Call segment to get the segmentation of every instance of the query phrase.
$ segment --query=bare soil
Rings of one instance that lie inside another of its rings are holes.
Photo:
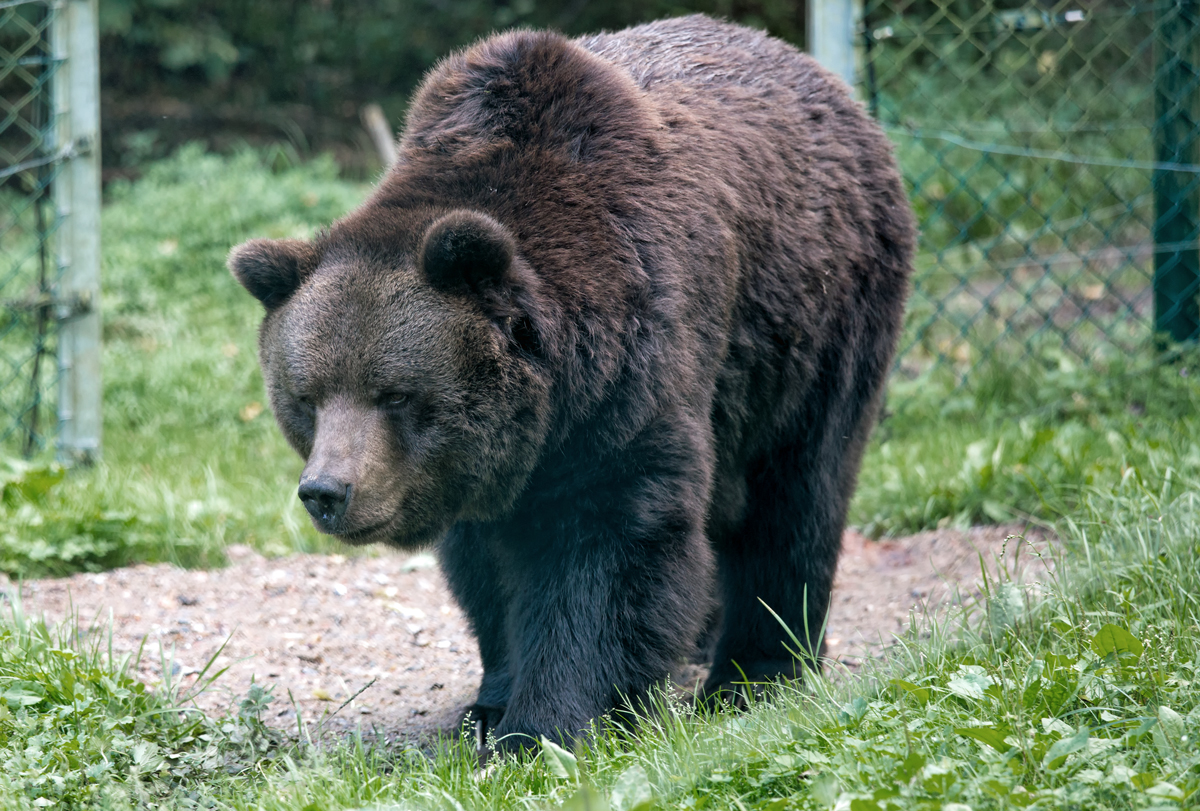
[[[114,653],[143,655],[135,664],[139,678],[152,685],[161,685],[165,671],[187,691],[193,691],[210,659],[209,674],[225,669],[217,680],[193,700],[211,715],[231,710],[254,682],[273,688],[275,699],[267,715],[268,724],[295,733],[303,723],[311,734],[338,734],[358,727],[391,741],[416,743],[434,733],[453,729],[465,707],[473,701],[481,674],[477,646],[431,557],[378,552],[359,556],[299,555],[267,560],[245,547],[230,547],[228,569],[192,572],[165,565],[143,565],[102,573],[24,582],[20,589],[25,612],[57,623],[74,615],[81,631],[111,632]],[[992,574],[999,564],[1028,583],[1044,577],[1049,566],[1045,533],[1014,525],[960,530],[947,529],[877,542],[847,531],[827,631],[828,656],[855,670],[866,657],[879,657],[911,620],[943,613],[950,605],[979,596],[981,554]],[[680,676],[691,683],[703,673],[691,667]]]

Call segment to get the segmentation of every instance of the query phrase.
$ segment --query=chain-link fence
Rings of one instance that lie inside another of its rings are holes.
[[[18,449],[28,456],[45,444],[48,430],[53,428],[54,415],[47,408],[55,378],[52,325],[47,304],[58,270],[51,248],[51,237],[58,223],[49,191],[60,165],[43,160],[52,144],[51,81],[57,66],[49,47],[49,34],[54,11],[47,3],[28,3],[0,10],[0,183],[0,303],[0,454]]]
[[[87,457],[99,448],[99,319],[96,305],[98,281],[99,179],[95,146],[98,129],[95,0],[0,0],[0,456],[33,455],[57,443],[63,457]]]
[[[1177,342],[1200,338],[1197,310],[1200,179],[1198,128],[1200,17],[1198,0],[1076,0],[1019,5],[992,0],[867,0],[861,17],[859,89],[895,144],[921,227],[921,241],[907,330],[900,351],[901,370],[914,374],[937,366],[963,375],[985,360],[1079,362],[1142,350],[1159,334]]]

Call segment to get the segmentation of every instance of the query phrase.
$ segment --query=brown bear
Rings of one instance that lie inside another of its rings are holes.
[[[381,542],[408,549],[436,544],[445,575],[478,637],[485,672],[472,715],[507,748],[521,748],[543,735],[570,739],[603,714],[640,699],[692,650],[709,617],[719,617],[705,694],[799,676],[780,618],[817,656],[848,504],[901,326],[914,241],[913,220],[888,142],[839,81],[789,45],[749,29],[694,15],[578,39],[533,30],[502,33],[444,60],[427,77],[411,104],[396,160],[368,201],[312,240],[250,241],[231,252],[232,274],[266,306],[259,351],[274,413],[289,442],[306,460],[298,493],[318,529],[354,544]]]

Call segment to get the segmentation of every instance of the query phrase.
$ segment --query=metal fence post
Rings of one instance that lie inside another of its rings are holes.
[[[59,456],[66,462],[86,462],[96,459],[101,446],[100,196],[98,0],[65,0],[51,30],[55,58],[63,61],[54,85],[54,109],[58,149],[66,148],[69,155],[53,187],[60,220],[58,251],[61,275],[55,300],[55,316],[59,322]]]
[[[1154,278],[1155,331],[1177,342],[1200,339],[1200,250],[1196,247],[1200,232],[1200,176],[1193,171],[1175,171],[1169,164],[1197,165],[1200,152],[1200,135],[1197,104],[1200,99],[1200,63],[1197,59],[1197,42],[1200,31],[1200,2],[1196,0],[1175,0],[1158,6],[1156,24],[1154,97],[1156,118],[1154,128],[1156,168],[1153,173],[1155,265]]]
[[[859,17],[858,10],[861,0],[807,0],[806,38],[809,53],[824,67],[839,76],[852,89],[855,85],[855,26]]]

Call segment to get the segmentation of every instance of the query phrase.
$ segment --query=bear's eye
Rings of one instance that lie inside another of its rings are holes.
[[[407,405],[410,399],[410,395],[405,392],[386,392],[380,395],[379,400],[380,406],[387,409],[400,409]]]

